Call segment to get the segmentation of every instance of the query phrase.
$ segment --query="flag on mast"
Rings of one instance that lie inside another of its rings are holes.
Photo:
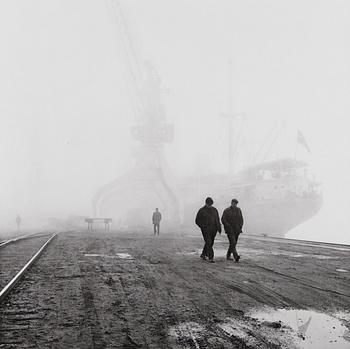
[[[299,129],[298,131],[297,129],[297,142],[301,144],[310,154],[311,152],[311,151],[307,143],[305,138]]]

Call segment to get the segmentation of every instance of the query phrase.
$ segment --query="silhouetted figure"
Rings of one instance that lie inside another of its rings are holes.
[[[240,258],[236,250],[236,243],[237,245],[239,235],[242,233],[243,221],[243,216],[240,208],[238,206],[237,208],[238,200],[234,198],[231,202],[231,206],[225,209],[222,216],[221,220],[224,226],[225,232],[227,235],[229,242],[229,247],[226,256],[227,260],[232,260],[231,254],[233,254],[235,261],[238,262]]]
[[[213,246],[214,242],[217,232],[221,233],[221,226],[219,217],[218,212],[216,208],[212,206],[213,202],[212,198],[207,197],[205,201],[205,206],[200,208],[196,216],[195,223],[200,227],[205,243],[202,253],[200,257],[204,260],[209,256],[209,262],[214,263],[214,255]]]
[[[17,215],[16,218],[17,231],[21,230],[20,229],[21,219],[20,215]]]
[[[154,228],[154,235],[159,235],[160,227],[160,222],[162,217],[160,212],[159,211],[157,207],[155,210],[155,211],[152,216],[152,221]]]

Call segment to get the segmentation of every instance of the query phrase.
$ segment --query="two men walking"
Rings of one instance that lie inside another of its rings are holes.
[[[205,201],[205,206],[198,211],[195,221],[196,224],[200,227],[205,243],[202,253],[200,257],[205,261],[207,256],[210,262],[214,263],[214,256],[213,245],[217,232],[221,233],[221,226],[217,209],[213,205],[213,200],[209,196]],[[238,262],[240,258],[236,250],[236,246],[240,232],[242,234],[243,220],[243,216],[240,208],[237,207],[238,201],[236,198],[231,201],[231,206],[225,209],[222,216],[221,221],[222,222],[229,241],[229,247],[226,256],[227,260],[232,260],[231,254],[233,254],[235,261]]]

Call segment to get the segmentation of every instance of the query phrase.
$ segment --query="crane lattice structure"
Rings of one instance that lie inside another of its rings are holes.
[[[139,143],[134,152],[135,162],[134,168],[124,175],[99,190],[93,201],[95,216],[105,215],[104,211],[108,210],[106,202],[110,202],[109,206],[117,204],[118,200],[113,200],[113,197],[120,196],[125,197],[129,211],[140,210],[140,201],[147,200],[163,209],[174,222],[179,220],[179,200],[170,179],[170,170],[164,155],[163,148],[166,143],[172,142],[174,136],[173,125],[166,121],[166,112],[161,100],[163,90],[160,77],[150,62],[141,63],[132,41],[126,17],[121,4],[120,0],[106,0],[113,11],[120,46],[122,50],[127,73],[126,79],[131,86],[131,102],[135,119],[135,123],[131,130],[131,136]],[[152,209],[147,206],[147,210]]]

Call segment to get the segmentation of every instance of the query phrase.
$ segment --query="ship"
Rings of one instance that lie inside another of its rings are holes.
[[[216,208],[221,212],[228,206],[233,198],[237,199],[245,217],[244,230],[247,234],[277,237],[284,237],[288,231],[316,215],[322,206],[322,188],[315,175],[310,168],[308,161],[302,161],[297,158],[297,149],[301,148],[304,154],[311,155],[311,150],[302,132],[298,129],[292,131],[291,138],[288,134],[287,122],[283,120],[278,120],[275,126],[267,130],[267,136],[260,145],[257,141],[258,148],[254,150],[252,154],[244,154],[242,136],[243,125],[247,118],[246,113],[233,112],[232,93],[232,60],[228,59],[228,82],[227,110],[221,114],[228,122],[228,168],[227,173],[208,174],[198,173],[194,176],[184,179],[181,183],[180,192],[183,199],[182,206],[182,213],[183,227],[194,227],[193,220],[199,207],[203,205],[206,196],[212,197]],[[278,149],[277,153],[281,153],[283,149],[291,149],[284,144],[288,139],[292,139],[291,145],[294,150],[294,156],[290,157],[288,151],[282,156],[276,156],[272,159],[268,160],[274,148]],[[244,159],[249,158],[258,159],[262,157],[260,161],[246,165],[236,172],[234,170],[239,162],[239,156]],[[251,137],[253,133],[246,129],[245,136],[245,142],[251,146]],[[260,127],[251,119],[253,129]],[[264,126],[269,125],[267,121],[263,120]],[[243,154],[237,154],[238,150]]]
[[[193,220],[198,209],[203,204],[205,195],[212,196],[214,200],[216,208],[221,212],[228,206],[233,198],[237,198],[244,215],[244,232],[248,234],[278,237],[284,237],[287,232],[317,214],[322,205],[322,189],[321,185],[310,172],[307,162],[289,158],[265,162],[247,168],[232,176],[219,174],[184,179],[181,189],[181,197],[185,198],[183,205],[183,224],[188,227],[193,225]]]

